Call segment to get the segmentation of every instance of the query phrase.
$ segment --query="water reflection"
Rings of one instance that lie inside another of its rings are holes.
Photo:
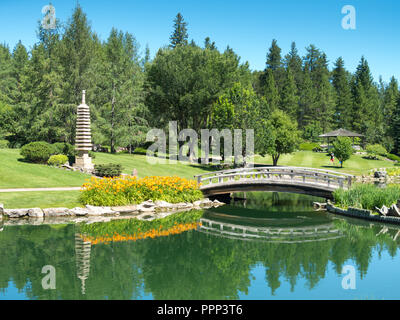
[[[322,212],[314,212],[310,210],[313,198],[297,195],[255,193],[246,195],[246,203],[239,201],[231,205],[209,211],[173,216],[162,222],[134,224],[131,219],[86,225],[36,226],[5,226],[0,235],[0,298],[14,298],[9,286],[14,286],[28,299],[236,299],[249,297],[263,299],[272,297],[285,298],[300,292],[305,299],[317,293],[319,298],[343,298],[343,291],[340,287],[341,268],[350,261],[356,266],[361,281],[368,287],[368,274],[379,270],[381,283],[386,280],[396,284],[397,274],[390,272],[398,261],[399,228],[393,225],[373,224],[354,219],[345,219]],[[41,269],[46,265],[54,265],[57,273],[56,290],[43,290]],[[120,241],[90,242],[110,234],[114,230],[124,237]],[[385,295],[396,298],[397,292],[386,288]],[[183,226],[196,224],[197,229],[186,231]],[[392,258],[384,263],[380,263],[380,259],[386,255]],[[358,292],[359,296],[367,296],[365,291]],[[152,235],[140,239],[140,234]],[[254,278],[257,273],[265,274]]]

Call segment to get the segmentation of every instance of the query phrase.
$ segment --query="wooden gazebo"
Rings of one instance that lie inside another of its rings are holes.
[[[364,135],[357,133],[353,132],[340,128],[340,129],[320,135],[319,137],[323,138],[327,138],[328,146],[329,149],[329,138],[332,137],[352,137],[353,139],[353,146],[354,144],[354,139],[357,137],[362,138],[360,137],[364,137]]]

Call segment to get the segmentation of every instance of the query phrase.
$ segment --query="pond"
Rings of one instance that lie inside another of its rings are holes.
[[[226,299],[400,299],[400,294],[397,287],[400,282],[399,227],[392,225],[374,224],[360,220],[348,219],[312,209],[312,202],[321,199],[303,195],[256,192],[236,195],[236,199],[229,205],[216,209],[175,214],[161,220],[139,222],[134,219],[116,220],[104,223],[48,225],[0,226],[0,299]],[[43,286],[44,278],[49,274],[45,266],[50,266],[55,274],[54,289]]]

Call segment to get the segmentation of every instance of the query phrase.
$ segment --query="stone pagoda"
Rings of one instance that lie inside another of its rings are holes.
[[[90,157],[88,152],[92,150],[91,133],[90,107],[86,105],[85,98],[85,90],[83,90],[82,99],[82,104],[77,107],[76,137],[76,149],[78,152],[75,162],[74,167],[79,169],[85,172],[93,172],[94,168],[91,157]]]

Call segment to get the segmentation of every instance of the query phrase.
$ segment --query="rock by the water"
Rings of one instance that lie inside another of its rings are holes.
[[[28,210],[28,216],[34,218],[42,218],[44,215],[44,213],[42,209],[38,208],[33,208]]]
[[[123,213],[121,214],[129,213],[138,212],[138,206],[136,205],[131,205],[129,206],[111,207],[111,210],[115,212],[116,213]]]
[[[115,212],[109,207],[98,207],[87,205],[86,204],[86,208],[88,211],[88,215],[91,216],[97,216],[102,215],[115,214]]]
[[[43,209],[44,215],[46,217],[56,217],[69,216],[71,215],[68,208],[50,208],[46,209]]]
[[[375,171],[374,174],[374,178],[380,178],[378,179],[385,178],[387,174],[385,171],[384,171]]]
[[[69,210],[69,214],[73,216],[85,216],[89,214],[89,209],[85,208],[77,207]]]
[[[165,201],[159,200],[155,202],[155,205],[159,208],[164,209],[173,208],[173,205],[170,203]]]
[[[8,216],[10,218],[20,218],[28,215],[28,213],[29,209],[5,209],[4,212],[4,214]]]

